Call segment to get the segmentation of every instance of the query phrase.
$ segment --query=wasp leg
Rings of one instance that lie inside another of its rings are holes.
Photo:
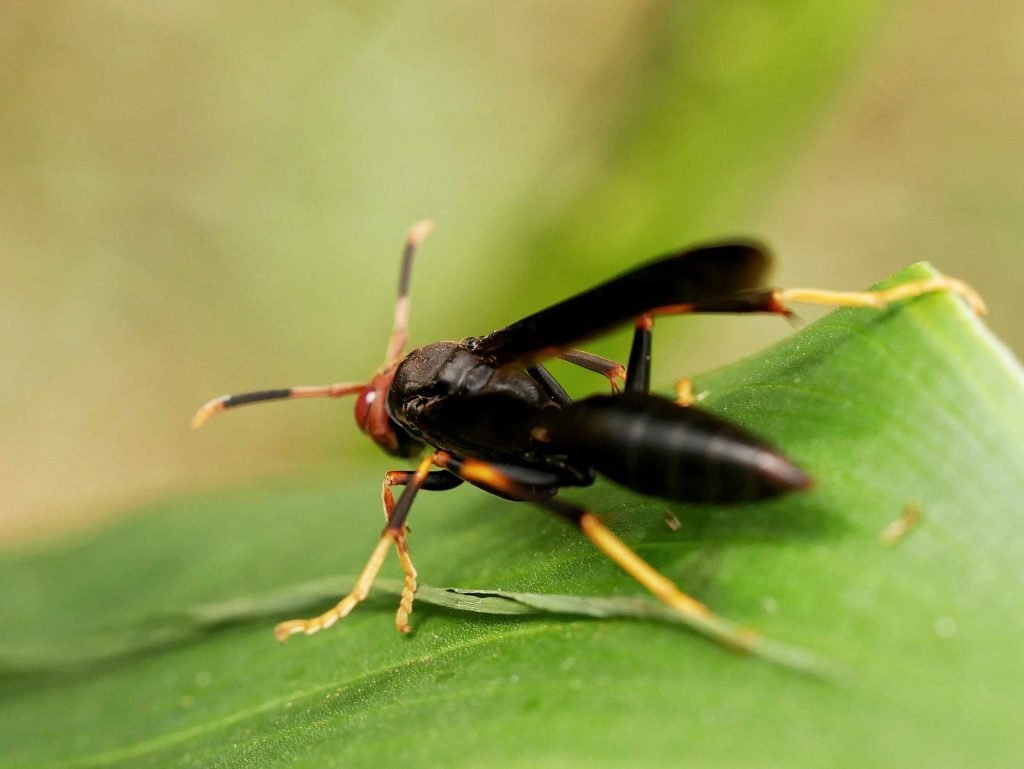
[[[526,373],[538,383],[544,390],[547,395],[556,403],[563,407],[568,405],[573,402],[571,398],[561,385],[550,373],[545,367],[539,364],[535,364],[526,368]]]
[[[295,634],[302,633],[309,635],[332,625],[349,614],[355,607],[366,598],[383,564],[391,545],[397,543],[404,529],[410,508],[416,493],[426,480],[430,468],[435,462],[435,456],[428,456],[420,464],[409,480],[404,491],[394,508],[377,544],[349,594],[329,610],[314,618],[293,620],[280,623],[275,628],[275,637],[282,642]]]
[[[608,378],[613,393],[620,392],[626,381],[626,368],[623,364],[583,350],[571,349],[560,353],[558,357],[568,362]]]
[[[775,301],[784,306],[787,302],[800,302],[845,307],[858,307],[883,308],[891,303],[935,292],[946,291],[959,295],[977,315],[986,315],[987,309],[984,301],[973,288],[961,280],[945,276],[936,277],[905,283],[890,288],[873,291],[851,292],[801,288],[783,289],[776,289],[771,292]]]
[[[389,471],[385,476],[382,486],[382,501],[386,522],[390,522],[395,505],[395,500],[391,489],[396,486],[408,486],[417,471]],[[426,491],[443,491],[458,487],[464,480],[445,470],[428,473],[419,489]]]
[[[277,625],[273,631],[278,642],[284,642],[292,635],[299,633],[310,635],[318,631],[329,627],[349,614],[355,606],[366,598],[395,538],[393,531],[386,530],[357,580],[351,592],[344,597],[335,607],[314,618],[285,621]]]
[[[675,402],[680,406],[687,407],[694,405],[697,399],[693,392],[693,384],[692,380],[688,378],[677,380],[675,387],[677,397]]]
[[[805,303],[843,307],[883,308],[894,302],[909,299],[929,293],[944,291],[955,293],[966,301],[970,308],[979,315],[984,315],[987,310],[984,302],[975,290],[961,280],[943,276],[905,283],[885,290],[850,292],[803,288],[785,289],[757,289],[740,292],[717,299],[657,307],[637,318],[627,371],[626,392],[649,392],[651,343],[655,316],[690,314],[727,314],[770,313],[792,319],[795,313],[787,306],[791,303]],[[689,405],[685,398],[680,394],[680,405]]]
[[[503,497],[532,502],[574,523],[594,545],[664,604],[692,622],[706,626],[712,622],[722,628],[715,637],[724,644],[742,651],[754,651],[761,637],[752,629],[734,626],[715,615],[709,607],[683,592],[674,582],[658,572],[601,522],[595,513],[582,506],[541,495],[521,483],[503,470],[487,462],[469,458],[461,459],[442,451],[435,455],[434,460],[438,465],[458,474],[463,479]]]
[[[754,290],[735,294],[719,299],[683,304],[668,305],[655,308],[637,318],[627,369],[625,391],[633,393],[648,393],[650,389],[650,373],[653,330],[655,317],[659,315],[675,315],[705,313],[772,313],[792,317],[791,311],[775,299],[772,290]],[[677,402],[684,406],[692,405],[693,399],[685,390],[687,380],[681,380],[677,385]]]
[[[687,304],[669,305],[650,310],[649,315],[670,315],[704,313],[731,314],[762,313],[778,314],[791,318],[795,315],[787,306],[792,303],[803,303],[842,307],[884,308],[890,304],[930,293],[949,292],[960,296],[976,314],[981,315],[987,314],[987,308],[982,298],[973,288],[961,280],[945,276],[931,278],[900,284],[891,288],[872,291],[836,291],[808,288],[773,288],[748,290],[718,299]]]
[[[625,391],[632,393],[648,393],[650,389],[651,354],[654,319],[653,314],[647,313],[637,319],[627,367]]]
[[[412,562],[407,543],[408,527],[404,525],[395,536],[395,544],[404,577],[403,587],[399,607],[395,619],[396,629],[403,634],[411,632],[411,627],[408,622],[417,588],[417,572]],[[382,487],[382,500],[386,522],[390,524],[396,504],[391,487],[398,485],[407,486],[414,475],[414,471],[391,471],[386,474]],[[461,484],[462,479],[446,471],[438,471],[428,473],[420,488],[424,490],[438,491],[451,489]]]
[[[899,518],[889,523],[880,535],[880,541],[884,546],[892,547],[899,543],[918,523],[921,517],[921,508],[915,503],[911,502],[905,506]]]

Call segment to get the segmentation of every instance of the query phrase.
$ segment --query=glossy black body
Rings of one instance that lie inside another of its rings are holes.
[[[534,472],[530,486],[588,485],[593,482],[593,472],[585,465],[573,463],[567,455],[553,452],[547,443],[538,439],[537,428],[542,427],[549,416],[570,403],[567,396],[550,392],[543,381],[525,369],[508,366],[500,367],[468,350],[465,342],[439,342],[413,351],[398,367],[389,395],[388,406],[391,417],[402,429],[419,440],[459,457],[470,457]]]
[[[685,304],[732,307],[737,296],[758,286],[769,263],[765,251],[754,243],[740,242],[687,250],[655,261],[486,336],[432,344],[413,351],[397,366],[387,399],[388,415],[403,440],[419,441],[458,457],[485,460],[524,484],[554,493],[558,487],[588,485],[596,472],[637,491],[679,501],[735,503],[770,497],[808,485],[808,477],[770,445],[712,414],[646,392],[650,365],[650,328],[638,328],[625,393],[593,396],[573,403],[536,360],[660,308]]]

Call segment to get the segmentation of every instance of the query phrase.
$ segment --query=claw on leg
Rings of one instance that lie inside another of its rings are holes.
[[[693,391],[693,384],[691,379],[685,378],[677,381],[675,387],[677,396],[676,403],[681,406],[686,407],[692,406],[696,401]]]
[[[412,629],[409,623],[409,619],[417,586],[417,573],[411,559],[406,538],[408,527],[404,525],[401,530],[395,532],[394,539],[396,549],[404,576],[404,581],[399,606],[395,618],[395,625],[399,633],[408,634]],[[386,522],[390,523],[396,504],[391,487],[399,484],[406,485],[412,477],[411,473],[400,471],[391,471],[386,474],[382,489],[382,500]]]
[[[329,627],[349,614],[353,608],[366,598],[374,581],[380,570],[391,546],[395,541],[395,534],[386,529],[351,591],[333,608],[314,618],[285,621],[277,625],[274,632],[277,640],[283,642],[293,635],[301,633],[309,635]]]
[[[395,545],[404,575],[404,581],[399,606],[395,618],[395,625],[399,633],[409,634],[412,630],[409,620],[417,587],[417,572],[411,560],[404,533],[395,538]]]
[[[568,362],[604,376],[608,379],[613,394],[621,392],[626,382],[626,367],[617,362],[583,350],[570,349],[559,352],[558,357]]]

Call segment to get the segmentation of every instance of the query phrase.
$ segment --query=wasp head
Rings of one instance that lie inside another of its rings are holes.
[[[360,430],[366,434],[386,452],[394,456],[409,457],[417,455],[422,450],[423,445],[392,419],[387,408],[388,393],[392,385],[397,367],[397,362],[388,365],[378,371],[367,385],[360,390],[354,408],[355,420]]]

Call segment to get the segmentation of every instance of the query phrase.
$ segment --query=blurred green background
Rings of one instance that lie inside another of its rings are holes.
[[[401,238],[411,221],[432,216],[439,227],[422,251],[413,282],[413,343],[482,333],[667,249],[710,237],[752,233],[770,241],[778,256],[775,283],[862,288],[921,258],[972,282],[992,304],[991,325],[1016,349],[1024,346],[1024,319],[1017,310],[1024,269],[1016,244],[1024,237],[1024,99],[1024,5],[994,0],[880,2],[570,2],[482,3],[208,3],[16,2],[0,5],[0,340],[4,370],[0,417],[0,538],[24,540],[83,525],[152,498],[295,473],[381,473],[392,466],[354,428],[348,402],[277,405],[223,417],[195,435],[187,423],[197,405],[222,392],[363,378],[380,364],[389,329]],[[656,340],[656,382],[733,360],[787,333],[784,322],[746,318],[663,322]],[[621,334],[593,348],[621,359],[627,347]],[[601,387],[592,377],[570,375],[573,388]]]

